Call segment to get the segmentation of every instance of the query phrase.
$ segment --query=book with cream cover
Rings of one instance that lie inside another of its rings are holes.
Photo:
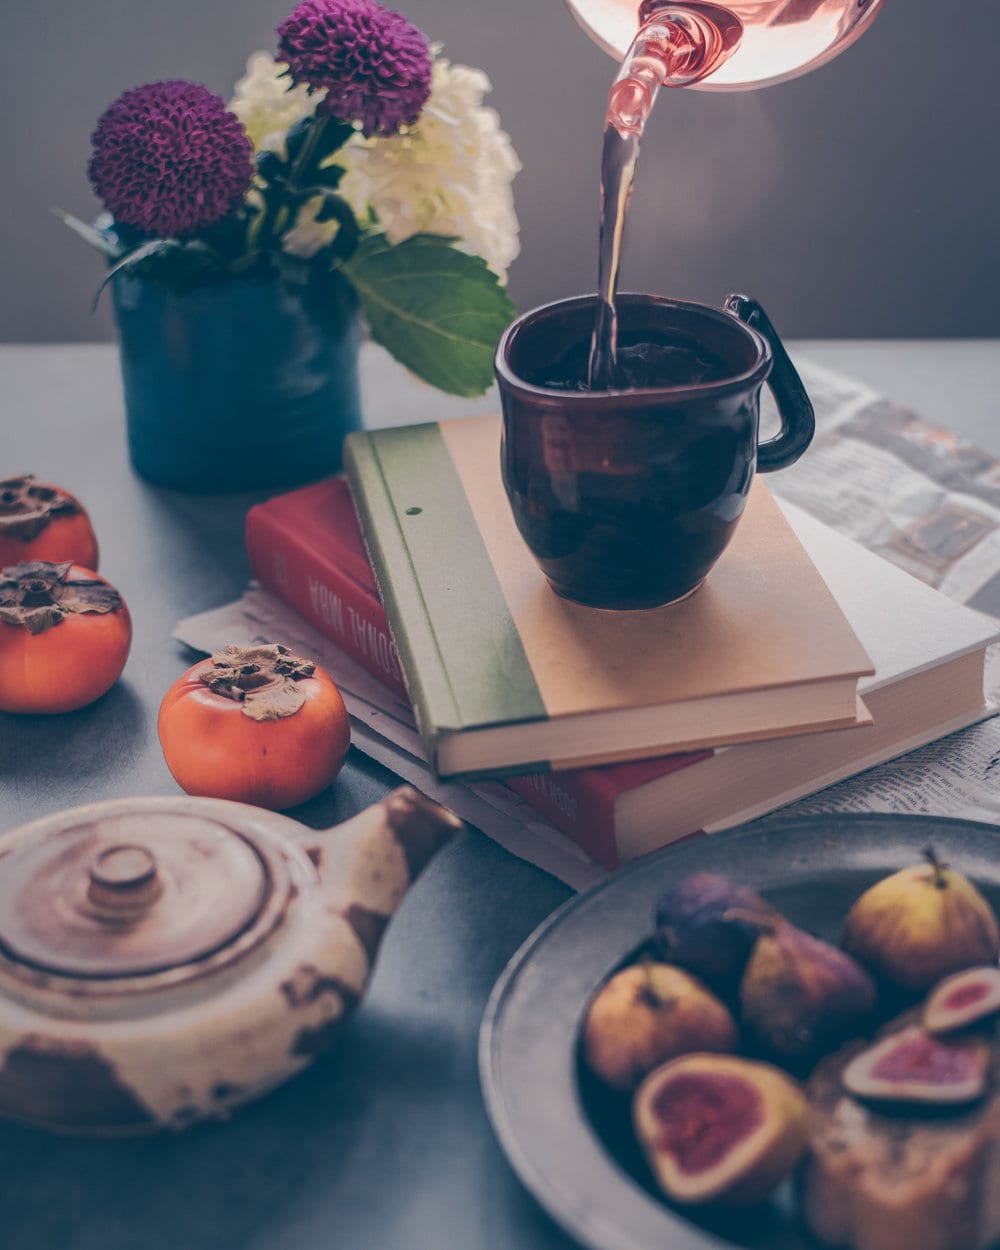
[[[762,480],[757,480],[733,540],[700,590],[682,603],[640,612],[605,612],[570,603],[554,594],[516,531],[499,475],[499,417],[472,418],[352,434],[345,442],[345,469],[428,759],[441,777],[486,777],[540,768],[580,767],[741,742],[856,726],[870,719],[857,697],[857,679],[874,671],[869,656]]]

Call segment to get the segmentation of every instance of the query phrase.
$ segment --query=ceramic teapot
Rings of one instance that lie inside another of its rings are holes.
[[[455,817],[407,786],[337,827],[318,833],[272,812],[232,802],[183,796],[113,800],[51,815],[0,837],[0,1115],[63,1132],[114,1134],[178,1128],[228,1111],[292,1076],[324,1049],[363,994],[386,926],[408,887],[431,857],[462,825]]]

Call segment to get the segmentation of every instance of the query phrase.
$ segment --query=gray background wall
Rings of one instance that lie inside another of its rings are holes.
[[[994,87],[1000,38],[1000,6],[993,0],[890,0],[867,34],[838,60],[801,80],[753,93],[671,92],[661,97],[646,137],[627,241],[622,286],[716,302],[734,288],[757,294],[785,334],[799,337],[992,336],[1000,334],[997,103]],[[85,216],[96,209],[84,178],[91,129],[98,114],[125,87],[159,77],[189,77],[228,94],[250,50],[273,47],[272,31],[292,0],[56,0],[2,0],[0,42],[3,49],[4,187],[0,220],[0,340],[88,340],[111,335],[107,306],[88,312],[101,265],[95,255],[49,215],[51,203]],[[495,85],[492,99],[525,165],[515,185],[523,252],[511,272],[511,292],[520,307],[595,288],[596,202],[600,127],[613,64],[580,33],[559,0],[395,0],[398,6],[455,60],[484,67]]]

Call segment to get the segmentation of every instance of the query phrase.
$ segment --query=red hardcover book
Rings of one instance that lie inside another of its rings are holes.
[[[638,761],[506,778],[505,783],[607,868],[700,831],[722,828],[748,820],[992,714],[982,694],[985,647],[999,636],[995,621],[954,602],[879,557],[801,513],[795,527],[875,662],[876,674],[859,685],[876,723],[872,727],[800,735]],[[336,478],[280,496],[250,509],[245,537],[251,564],[259,582],[404,698],[405,685],[346,480]]]
[[[291,607],[394,691],[406,695],[404,680],[346,481],[340,476],[285,494],[251,508],[246,521],[246,544],[252,570],[262,586]],[[615,838],[617,795],[714,755],[708,750],[614,765],[506,778],[504,783],[571,838],[597,862],[612,868],[620,862]]]
[[[399,659],[387,625],[346,481],[338,477],[285,494],[250,508],[246,523],[245,540],[251,567],[261,585],[292,608],[398,694],[407,695]]]
[[[554,825],[569,835],[596,862],[607,868],[618,867],[620,859],[617,837],[618,815],[618,799],[624,793],[644,786],[713,756],[711,749],[638,761],[579,769],[504,778],[504,784],[532,805]]]

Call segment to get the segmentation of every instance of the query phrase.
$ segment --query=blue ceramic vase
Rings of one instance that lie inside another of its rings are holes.
[[[112,283],[119,340],[130,456],[137,473],[159,485],[187,491],[213,492],[292,487],[339,471],[344,436],[361,425],[358,373],[359,331],[355,303],[345,290],[338,299],[318,299],[310,289],[294,290],[272,278],[238,280],[179,293],[122,273]]]

